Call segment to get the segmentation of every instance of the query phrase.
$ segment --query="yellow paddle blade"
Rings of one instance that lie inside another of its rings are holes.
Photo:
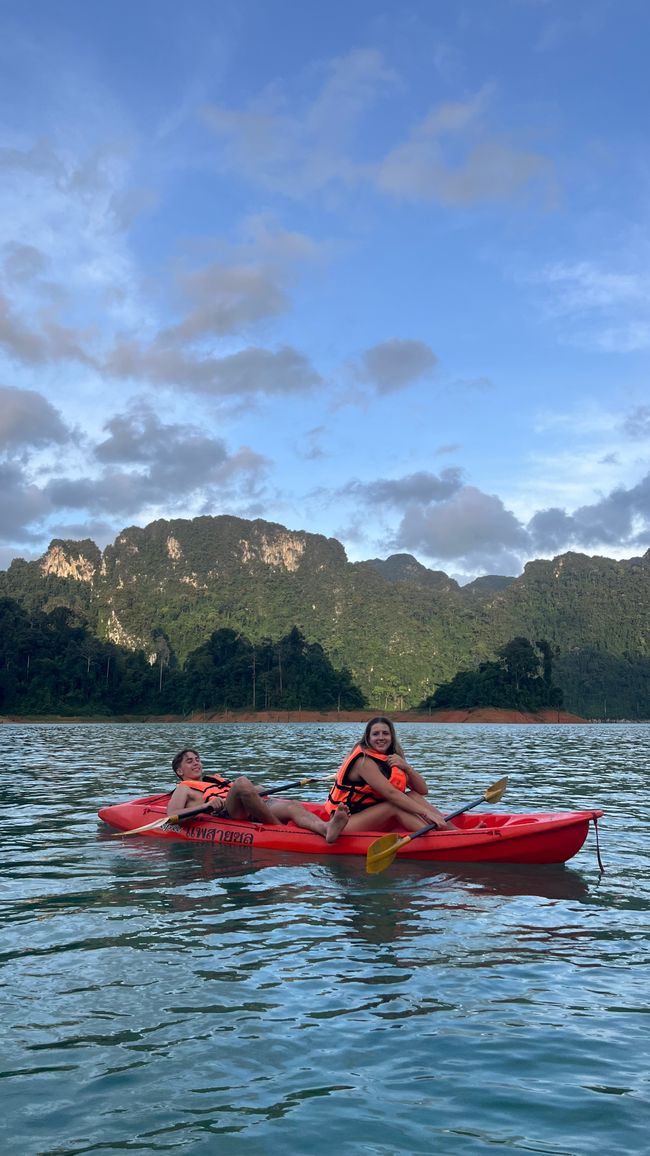
[[[485,801],[489,803],[494,803],[499,801],[503,795],[508,785],[508,776],[505,776],[486,789],[484,796]]]
[[[385,869],[394,859],[398,849],[405,842],[411,841],[392,832],[372,842],[368,849],[366,859],[366,873],[377,873]]]

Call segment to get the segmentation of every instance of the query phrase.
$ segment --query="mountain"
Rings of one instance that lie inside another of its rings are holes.
[[[366,564],[372,566],[383,578],[390,582],[409,582],[429,589],[444,590],[460,590],[459,585],[454,579],[449,578],[443,571],[433,571],[425,567],[412,556],[407,554],[395,554],[385,560],[373,559]]]
[[[460,670],[470,670],[495,657],[496,651],[514,637],[548,640],[554,657],[554,674],[568,710],[593,717],[650,717],[650,554],[621,562],[569,552],[550,561],[530,562],[520,577],[485,576],[462,588],[443,572],[429,570],[408,554],[351,564],[338,540],[260,520],[208,516],[187,520],[158,520],[143,528],[128,527],[103,552],[91,541],[54,541],[39,562],[16,560],[0,576],[0,595],[16,600],[29,613],[69,607],[98,638],[146,655],[150,663],[164,660],[178,668],[219,629],[228,628],[255,645],[287,635],[295,625],[309,643],[319,643],[335,670],[346,668],[372,706],[387,710],[415,706]]]

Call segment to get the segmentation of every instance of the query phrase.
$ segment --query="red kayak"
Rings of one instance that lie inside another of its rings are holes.
[[[562,864],[576,854],[585,842],[590,822],[602,816],[601,809],[575,812],[497,813],[463,814],[454,819],[456,830],[432,832],[417,838],[398,852],[399,859],[437,862],[497,862],[519,864]],[[345,855],[366,856],[370,844],[387,832],[379,831],[348,835],[344,832],[334,844],[328,844],[322,837],[292,825],[270,825],[219,818],[205,813],[177,823],[168,822],[142,834],[158,838],[205,842],[221,846],[264,849],[318,856]],[[103,821],[119,831],[128,831],[164,817],[170,794],[161,794],[101,808],[98,814]],[[305,803],[307,807],[322,818],[328,817],[323,807],[316,803]]]

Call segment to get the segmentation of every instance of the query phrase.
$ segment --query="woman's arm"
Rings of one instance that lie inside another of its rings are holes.
[[[448,827],[444,817],[440,811],[425,800],[419,792],[407,793],[400,791],[389,782],[371,759],[364,756],[355,761],[353,765],[355,775],[364,780],[378,796],[399,810],[405,811],[421,819],[424,825],[430,822],[436,822],[441,827]]]
[[[413,768],[409,765],[405,759],[400,759],[399,763],[397,761],[393,764],[400,767],[407,775],[409,788],[419,795],[423,796],[428,794],[428,787],[422,776]]]

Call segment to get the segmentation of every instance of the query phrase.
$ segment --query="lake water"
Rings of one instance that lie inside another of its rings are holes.
[[[328,861],[171,841],[110,839],[95,815],[99,805],[167,788],[170,758],[181,745],[199,746],[205,765],[274,785],[306,772],[331,772],[363,729],[359,724],[229,725],[0,725],[2,880],[1,996],[3,1152],[24,1156],[94,1153],[280,1154],[515,1153],[646,1153],[650,1120],[648,793],[649,725],[531,726],[402,724],[398,729],[409,760],[428,778],[431,798],[448,810],[472,799],[506,772],[511,780],[501,810],[604,808],[599,830],[605,875],[599,876],[593,828],[583,850],[564,868],[430,866],[398,862],[381,875],[366,875],[363,861],[345,857]],[[319,785],[305,789],[305,797],[323,798]]]

